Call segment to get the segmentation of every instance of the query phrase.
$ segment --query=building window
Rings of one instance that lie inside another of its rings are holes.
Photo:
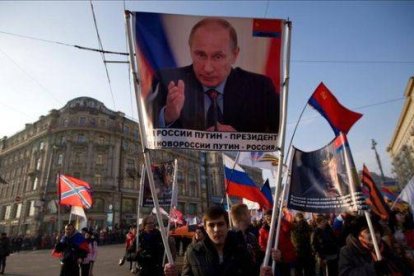
[[[106,127],[106,120],[102,119],[99,121],[99,126],[102,127]]]
[[[196,215],[197,213],[197,204],[193,203],[189,203],[189,207],[188,214],[192,215]]]
[[[104,212],[104,200],[100,198],[96,198],[96,200],[95,198],[92,206],[91,211],[92,212]]]
[[[36,162],[36,170],[40,170],[41,168],[42,159],[40,158],[38,158]]]
[[[29,211],[28,216],[30,217],[34,216],[35,212],[35,201],[31,200],[33,201],[30,201]]]
[[[69,125],[69,119],[67,118],[66,117],[63,121],[63,125],[64,127],[68,127]]]
[[[39,146],[39,150],[43,150],[45,146],[45,144],[42,140],[42,142],[40,142]]]
[[[86,122],[86,118],[85,117],[81,117],[80,116],[79,121],[80,126],[84,126]]]
[[[4,219],[6,219],[4,220],[10,219],[11,211],[11,207],[9,204],[8,206],[6,206]]]
[[[63,153],[60,153],[58,156],[58,165],[62,165],[63,163]]]
[[[95,174],[95,184],[98,185],[102,185],[102,175],[98,174]]]
[[[102,154],[98,154],[96,158],[96,164],[98,165],[102,165],[103,163],[103,158]]]
[[[16,212],[15,218],[20,218],[21,214],[22,207],[22,203],[19,203],[18,205],[17,203]]]
[[[31,190],[36,190],[38,186],[38,177],[35,177],[34,181],[33,182],[33,189]]]
[[[86,142],[86,138],[84,134],[78,134],[77,141],[77,142],[82,143]]]
[[[98,144],[103,145],[105,144],[105,137],[103,136],[99,136],[98,139]]]
[[[125,135],[129,135],[130,129],[128,126],[124,126],[124,133]]]
[[[122,201],[122,211],[125,213],[135,213],[136,211],[136,201],[135,199],[123,198]]]

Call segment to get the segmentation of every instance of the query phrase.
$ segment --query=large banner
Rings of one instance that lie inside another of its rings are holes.
[[[151,167],[153,174],[155,187],[159,203],[160,206],[169,207],[171,206],[171,201],[173,200],[174,190],[174,161],[167,162],[158,164],[152,164]],[[154,205],[153,199],[151,194],[148,177],[146,173],[145,177],[143,197],[143,206],[148,207],[153,207]]]
[[[147,140],[147,149],[175,148],[212,151],[222,150],[231,151],[275,151],[280,118],[279,95],[281,88],[281,69],[282,40],[285,21],[276,19],[228,18],[189,16],[139,12],[134,12],[133,17],[133,29],[137,64],[142,98],[140,108],[144,109],[144,128]]]
[[[293,147],[293,156],[291,170],[290,186],[288,200],[288,208],[301,211],[320,213],[334,213],[352,210],[354,207],[361,208],[364,199],[360,188],[356,170],[345,136],[342,135],[337,137],[328,145],[318,150],[310,152],[304,152]],[[351,182],[346,169],[346,158],[348,158],[348,163],[352,172],[353,181]],[[357,206],[353,204],[354,198]],[[350,183],[355,183],[352,188]],[[353,195],[350,191],[354,191]]]

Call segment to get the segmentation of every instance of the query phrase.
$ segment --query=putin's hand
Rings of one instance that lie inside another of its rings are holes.
[[[184,103],[185,99],[185,93],[184,95],[185,86],[184,82],[182,80],[178,80],[177,84],[174,83],[176,82],[171,81],[168,86],[168,91],[164,116],[166,124],[168,124],[172,123],[178,119],[179,119]]]
[[[211,131],[226,132],[236,132],[237,130],[233,127],[230,125],[228,125],[217,123],[217,129],[215,129],[215,126],[210,126],[212,127],[207,128],[207,131]]]

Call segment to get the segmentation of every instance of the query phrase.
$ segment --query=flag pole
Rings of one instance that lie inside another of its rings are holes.
[[[347,146],[346,137],[344,133],[340,132],[339,134],[342,138],[344,143],[344,150],[345,164],[348,177],[349,181],[349,187],[351,192],[351,196],[353,203],[354,208],[357,208],[357,202],[356,200],[354,187],[355,187],[354,179],[350,164],[350,153],[348,152],[349,148]],[[366,219],[373,242],[374,248],[377,258],[378,261],[382,259],[378,244],[372,224],[371,218],[369,213],[367,210],[363,210]]]
[[[228,212],[229,222],[229,227],[232,228],[233,226],[232,218],[231,217],[231,208],[230,201],[227,191],[226,193],[227,207],[228,211],[226,212]]]
[[[238,152],[234,161],[233,166],[231,170],[231,173],[229,179],[225,181],[225,185],[226,197],[227,195],[227,191],[228,181],[231,181],[232,179],[233,173],[237,165],[239,160],[240,152]],[[223,164],[223,170],[225,176],[225,167]],[[225,197],[222,197],[221,204],[223,204],[224,198]],[[224,154],[222,152],[222,160]],[[228,201],[227,202],[228,204]]]
[[[401,195],[401,191],[398,196],[394,201],[391,207],[391,210],[393,210]]]
[[[58,236],[60,236],[62,224],[61,211],[61,196],[60,173],[58,173],[57,176],[57,180],[58,198],[58,224],[57,228]]]
[[[146,126],[146,122],[144,118],[144,104],[142,100],[141,89],[139,83],[139,70],[136,63],[135,59],[133,41],[132,23],[131,12],[129,11],[125,11],[125,15],[127,32],[129,51],[129,57],[131,73],[132,74],[135,93],[137,108],[138,112],[139,126],[140,135],[142,146],[142,152],[144,157],[144,161],[149,181],[151,193],[156,211],[156,215],[157,221],[159,226],[164,247],[167,254],[168,263],[173,264],[174,263],[166,234],[165,228],[162,220],[158,198],[155,188],[154,180],[153,175],[151,168],[151,160],[148,147],[147,138],[146,134],[148,133]]]
[[[67,223],[71,223],[72,215],[72,207],[71,205],[71,210],[69,216],[69,222]]]
[[[136,249],[138,250],[139,245],[139,241],[138,237],[139,233],[139,225],[140,225],[139,221],[140,217],[140,210],[142,203],[143,199],[143,195],[145,182],[145,176],[146,178],[145,172],[145,168],[144,163],[141,167],[141,176],[139,186],[139,192],[137,202],[137,218],[136,223],[137,227],[136,242]]]
[[[277,194],[279,191],[279,187],[281,184],[281,180],[283,164],[282,160],[284,159],[284,150],[286,130],[287,112],[289,77],[290,50],[291,30],[291,21],[286,21],[284,28],[285,29],[284,36],[286,38],[284,41],[283,61],[284,59],[283,68],[283,80],[281,98],[282,100],[280,105],[281,109],[279,132],[277,143],[277,147],[280,151],[280,160],[277,167],[276,182],[275,198],[277,198]],[[271,224],[270,227],[268,241],[262,266],[267,266],[269,262],[273,238],[274,238],[275,227],[277,207],[276,201],[273,205]]]
[[[177,174],[178,166],[178,161],[176,158],[174,161],[174,170],[172,188],[172,196],[170,206],[170,218],[171,216],[171,212],[172,208],[176,205],[177,197],[176,192],[177,194],[176,183]],[[166,232],[168,239],[169,237],[169,233],[171,225],[171,220],[169,217],[168,222]],[[165,262],[166,252],[164,251],[163,261],[162,265],[164,268]],[[175,225],[176,227],[176,224]]]

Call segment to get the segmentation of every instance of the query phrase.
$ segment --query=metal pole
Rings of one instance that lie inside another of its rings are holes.
[[[229,222],[229,227],[232,228],[233,226],[233,224],[231,216],[231,202],[227,193],[226,192],[227,207],[228,211],[226,212],[228,212]]]
[[[171,215],[171,209],[175,207],[177,199],[177,195],[176,194],[178,190],[176,188],[176,182],[178,166],[177,167],[178,161],[176,158],[174,161],[174,170],[173,179],[172,192],[172,196],[170,206],[170,217]],[[166,232],[168,238],[171,225],[171,221],[169,217]],[[162,266],[166,265],[165,264],[165,260],[166,252],[164,251],[163,261]]]
[[[278,188],[281,183],[281,179],[283,164],[284,155],[285,135],[286,131],[287,111],[289,76],[290,49],[290,42],[291,22],[287,21],[285,24],[285,44],[283,48],[287,50],[283,53],[284,61],[284,75],[283,79],[284,81],[282,89],[281,98],[282,98],[281,105],[281,110],[280,127],[277,147],[280,151],[280,160],[277,167],[275,199],[277,198]],[[276,201],[273,206],[271,223],[269,233],[268,241],[263,262],[263,267],[268,265],[271,251],[272,243],[274,237],[276,217],[277,207]]]
[[[139,128],[145,165],[149,181],[150,188],[154,204],[156,211],[156,215],[157,221],[159,226],[164,247],[167,254],[167,259],[170,264],[174,264],[171,252],[162,219],[158,199],[158,197],[156,193],[153,175],[151,168],[151,161],[149,151],[147,147],[146,126],[144,118],[144,104],[141,97],[141,88],[138,82],[138,70],[134,56],[133,38],[131,12],[125,10],[126,25],[128,37],[129,55],[130,63],[131,67],[131,71],[133,78],[139,121]]]
[[[142,203],[143,199],[143,195],[145,182],[145,167],[143,164],[141,167],[141,177],[139,187],[139,193],[137,201],[137,218],[136,223],[137,227],[136,242],[136,249],[138,250],[139,245],[139,241],[138,237],[139,233],[139,228],[140,222],[139,224],[140,214],[140,210]]]
[[[379,154],[378,153],[376,147],[377,143],[373,138],[372,141],[372,145],[371,149],[373,149],[375,153],[376,158],[380,171],[383,184],[385,181],[385,176],[383,170],[382,165]]]

